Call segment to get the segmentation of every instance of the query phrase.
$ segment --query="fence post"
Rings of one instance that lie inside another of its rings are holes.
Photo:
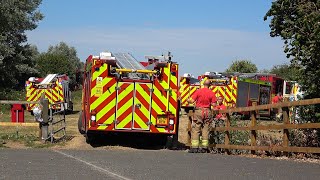
[[[283,121],[284,126],[285,128],[288,123],[289,125],[289,108],[287,107],[282,107]],[[289,133],[288,129],[285,129],[284,127],[283,132],[283,145],[281,146],[286,147],[290,146],[289,145]],[[288,152],[284,152],[284,155],[287,156],[288,154]]]
[[[257,123],[256,115],[256,113],[257,115],[256,110],[252,110],[254,111],[251,111],[251,127],[255,127]],[[251,130],[251,146],[256,146],[256,136],[257,138],[256,130]],[[257,106],[257,102],[253,102],[252,105],[253,106]],[[251,154],[255,154],[256,152],[255,150],[251,150]]]
[[[49,104],[48,99],[43,98],[43,99],[40,100],[40,102],[42,106],[42,116],[43,122],[40,122],[41,132],[41,139],[42,141],[46,141],[48,138],[48,130],[49,122],[48,124],[49,118],[48,114],[49,112]]]
[[[230,142],[230,135],[229,130],[226,130],[225,133],[225,145],[227,148],[225,148],[225,154],[229,154],[228,155],[230,154],[230,150],[228,148]],[[229,113],[226,113],[226,117],[225,124],[226,126],[224,127],[229,128],[230,126],[230,117]]]

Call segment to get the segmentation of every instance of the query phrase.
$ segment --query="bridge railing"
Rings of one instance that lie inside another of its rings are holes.
[[[310,123],[290,124],[289,117],[289,108],[292,107],[310,105],[320,104],[320,98],[303,100],[291,102],[285,102],[274,104],[261,105],[246,107],[232,108],[225,110],[219,110],[214,113],[222,113],[226,114],[225,127],[212,127],[211,132],[217,131],[225,133],[224,138],[224,144],[211,144],[210,147],[212,147],[224,149],[227,154],[230,154],[230,149],[243,150],[251,150],[251,153],[254,154],[258,151],[281,151],[286,154],[289,152],[316,153],[320,153],[320,147],[300,147],[290,146],[289,137],[289,129],[320,129],[320,123]],[[282,130],[282,146],[257,146],[257,130]],[[283,124],[259,125],[257,123],[257,115],[259,110],[273,109],[274,108],[281,108],[283,116]],[[230,143],[231,136],[230,133],[232,131],[250,131],[250,145],[235,145]],[[234,113],[239,113],[241,112],[250,112],[250,125],[244,126],[243,127],[237,126],[231,126],[231,115]],[[188,131],[191,132],[191,120],[188,125]],[[192,116],[192,111],[190,111],[188,115],[190,121]]]

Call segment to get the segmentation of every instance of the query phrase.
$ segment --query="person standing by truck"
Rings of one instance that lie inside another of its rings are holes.
[[[223,127],[226,119],[226,114],[218,113],[214,118],[212,122],[212,127]],[[212,137],[215,144],[222,144],[223,141],[222,141],[224,133],[216,131],[214,131],[211,137]],[[223,103],[223,98],[224,97],[221,96],[217,97],[217,104],[214,108],[214,110],[226,110],[226,106]],[[221,152],[221,149],[215,148],[213,148],[212,151],[212,153],[216,153]]]
[[[209,88],[211,84],[210,80],[206,80],[204,83],[204,87],[200,89],[198,89],[188,101],[190,103],[195,103],[194,115],[193,117],[191,137],[191,147],[189,151],[189,153],[204,153],[208,152],[209,138],[209,127],[212,120],[212,115],[211,106],[215,106],[216,104],[216,97],[215,93],[210,90]],[[202,134],[201,149],[200,146],[200,134]]]
[[[280,120],[282,115],[282,111],[281,108],[273,108],[273,114],[276,120],[278,121]],[[275,104],[283,101],[283,98],[282,93],[278,92],[277,95],[272,98],[272,104]]]

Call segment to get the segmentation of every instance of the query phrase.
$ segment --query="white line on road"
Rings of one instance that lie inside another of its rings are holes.
[[[91,163],[81,159],[65,153],[58,150],[52,150],[55,152],[65,156],[73,159],[83,163],[94,168],[95,169],[107,175],[118,179],[125,180],[131,180],[131,179],[117,174],[110,171],[106,169],[104,169]]]

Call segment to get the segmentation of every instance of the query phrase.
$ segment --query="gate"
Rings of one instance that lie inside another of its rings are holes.
[[[65,109],[65,105],[63,102],[60,102],[56,103],[49,105],[49,112],[48,125],[49,131],[48,136],[46,140],[50,140],[51,144],[52,142],[60,140],[66,136],[66,128]],[[59,107],[58,109],[56,108]]]

